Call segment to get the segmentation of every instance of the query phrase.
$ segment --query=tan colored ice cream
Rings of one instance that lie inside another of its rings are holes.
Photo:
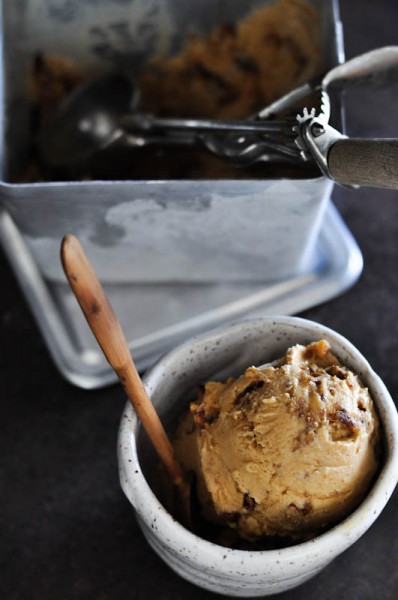
[[[191,35],[181,52],[170,58],[154,57],[147,65],[145,71],[139,79],[143,105],[148,111],[167,116],[203,117],[232,119],[245,118],[303,82],[312,78],[321,68],[320,16],[313,6],[304,0],[278,0],[251,12],[237,23],[219,26],[206,36]]]
[[[293,540],[307,539],[326,527],[344,518],[363,498],[378,467],[379,445],[379,422],[369,393],[356,375],[338,362],[327,342],[322,340],[306,346],[297,345],[289,349],[278,365],[264,368],[249,367],[239,379],[229,379],[226,383],[208,382],[200,399],[191,405],[190,413],[182,422],[177,433],[175,447],[177,455],[186,468],[195,470],[197,479],[199,500],[205,517],[236,529],[243,538],[253,540],[266,536],[287,536]]]

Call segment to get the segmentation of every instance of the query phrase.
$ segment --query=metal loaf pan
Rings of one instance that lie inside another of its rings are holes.
[[[71,232],[79,237],[102,280],[109,283],[131,283],[247,281],[272,282],[305,273],[313,259],[316,243],[333,184],[324,177],[305,179],[258,179],[52,182],[27,184],[18,183],[18,178],[23,171],[29,147],[27,73],[36,51],[64,55],[89,68],[102,69],[128,61],[142,62],[151,55],[170,51],[182,44],[188,31],[208,32],[218,23],[240,18],[265,2],[245,1],[202,0],[188,3],[177,0],[92,1],[52,2],[45,0],[27,0],[23,3],[2,1],[3,50],[1,67],[5,93],[1,99],[1,170],[0,193],[1,201],[22,234],[44,278],[50,281],[64,281],[58,258],[60,241],[64,233]],[[324,65],[329,68],[341,61],[343,51],[337,0],[312,0],[321,15]],[[333,115],[339,115],[340,105],[334,102]]]

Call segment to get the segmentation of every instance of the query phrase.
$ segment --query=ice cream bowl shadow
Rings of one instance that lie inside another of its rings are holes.
[[[370,393],[380,420],[383,440],[383,456],[380,467],[366,496],[355,510],[342,521],[310,540],[294,545],[269,550],[235,549],[220,545],[184,528],[166,508],[158,482],[158,469],[147,440],[130,405],[126,405],[121,421],[118,442],[118,454],[121,486],[135,510],[138,522],[150,546],[180,576],[204,589],[229,596],[250,597],[270,595],[296,587],[314,576],[354,543],[369,529],[381,512],[392,494],[398,479],[398,415],[393,401],[386,387],[367,361],[353,345],[339,334],[317,323],[294,317],[268,317],[244,321],[190,340],[164,356],[144,377],[144,383],[165,425],[172,427],[176,414],[181,413],[200,385],[209,380],[223,381],[228,377],[238,377],[249,365],[260,365],[284,355],[288,347],[298,344],[306,344],[322,339],[326,340],[341,363],[357,374]]]

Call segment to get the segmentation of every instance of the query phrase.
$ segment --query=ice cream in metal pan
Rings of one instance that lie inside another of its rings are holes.
[[[252,12],[268,6],[283,17],[271,23],[279,38],[298,39],[294,45],[277,46],[278,62],[258,44],[253,44],[261,54],[261,73],[267,71],[266,80],[240,68],[233,71],[256,85],[272,85],[272,94],[253,103],[253,93],[239,99],[239,113],[209,114],[209,103],[226,110],[224,86],[217,96],[203,92],[194,96],[199,105],[198,117],[228,119],[245,118],[301,82],[312,78],[319,68],[329,68],[338,63],[342,55],[339,16],[335,0],[303,2],[294,0],[279,2],[215,3],[211,0],[190,3],[182,12],[180,2],[152,0],[137,0],[132,5],[111,0],[101,3],[101,11],[89,1],[81,2],[65,28],[41,0],[30,0],[17,9],[14,3],[4,3],[4,71],[6,79],[4,106],[4,176],[0,183],[5,206],[20,231],[43,277],[58,284],[65,280],[58,259],[58,249],[65,231],[73,231],[85,247],[102,281],[110,285],[129,284],[175,284],[241,282],[274,282],[310,272],[318,262],[317,241],[333,183],[314,170],[295,168],[293,173],[262,163],[260,181],[256,168],[240,169],[207,153],[191,161],[193,152],[182,149],[183,160],[165,160],[158,156],[156,174],[153,162],[153,148],[134,150],[134,161],[102,160],[96,168],[64,179],[62,174],[37,173],[37,164],[26,164],[27,152],[34,141],[25,116],[31,99],[25,92],[30,67],[34,65],[37,51],[44,57],[61,56],[69,59],[89,75],[128,66],[135,77],[138,71],[130,59],[140,54],[143,68],[154,56],[165,60],[186,49],[188,33],[194,28],[199,37],[210,35],[218,27],[232,22],[239,27],[248,17],[257,27],[259,20]],[[95,44],[89,44],[96,32],[110,33],[116,10],[123,27],[113,31],[109,50],[114,60],[108,61]],[[177,101],[174,94],[159,93],[158,86],[155,100]],[[214,52],[207,55],[211,70],[221,71],[220,59],[215,65]],[[336,99],[332,109],[338,122],[340,106]],[[213,79],[208,77],[200,82],[216,87]],[[248,31],[245,39],[253,43],[252,28]],[[47,93],[49,86],[45,84],[34,88]],[[307,59],[296,77],[302,56]],[[287,67],[276,72],[275,65],[283,63]],[[289,8],[298,18],[286,18]],[[145,111],[154,112],[156,107],[145,105]],[[247,85],[233,87],[246,93]],[[161,78],[162,83],[170,85],[170,78]],[[308,27],[308,14],[315,14],[315,25],[312,16]],[[139,37],[139,31],[153,33]],[[175,157],[178,150],[174,148],[169,152]],[[180,110],[172,116],[186,115]],[[34,107],[40,109],[40,97]],[[289,68],[294,77],[285,75]]]

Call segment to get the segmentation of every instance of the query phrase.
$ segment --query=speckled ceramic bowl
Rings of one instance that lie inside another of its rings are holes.
[[[158,498],[151,453],[131,406],[127,403],[121,422],[118,447],[121,485],[126,495],[135,509],[139,523],[148,542],[164,561],[181,576],[201,587],[221,594],[244,597],[269,595],[295,587],[315,575],[337,556],[355,542],[374,522],[392,494],[398,479],[398,416],[393,402],[385,386],[362,355],[344,338],[331,330],[316,323],[292,317],[278,317],[246,321],[194,339],[175,349],[158,362],[145,376],[145,385],[162,419],[166,424],[176,410],[180,411],[195,387],[200,383],[210,379],[225,379],[228,375],[237,376],[249,365],[265,363],[282,355],[289,346],[296,343],[306,343],[322,338],[327,339],[342,362],[355,371],[369,388],[377,407],[385,433],[386,447],[384,464],[371,490],[360,506],[344,521],[311,541],[278,550],[264,551],[232,550],[207,541],[190,532],[174,520]]]

